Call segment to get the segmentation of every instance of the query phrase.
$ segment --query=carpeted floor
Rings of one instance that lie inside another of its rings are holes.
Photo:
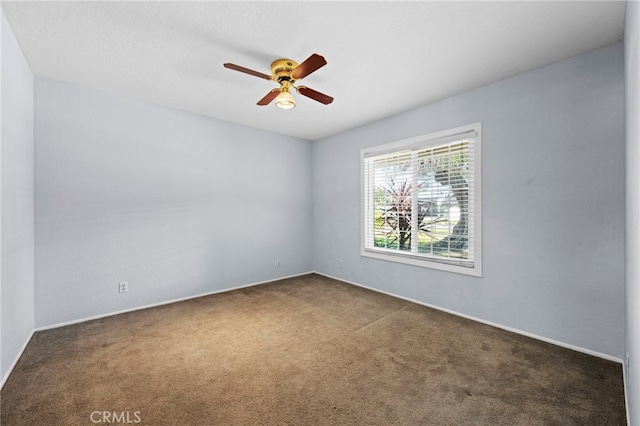
[[[0,394],[2,425],[82,425],[107,424],[184,425],[626,425],[621,365],[579,353],[316,275],[309,275],[36,333]]]

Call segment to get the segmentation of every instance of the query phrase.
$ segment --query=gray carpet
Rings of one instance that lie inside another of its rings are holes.
[[[599,425],[626,425],[621,365],[572,351],[314,274],[36,333],[0,394],[2,425],[84,425],[125,423],[147,425]]]

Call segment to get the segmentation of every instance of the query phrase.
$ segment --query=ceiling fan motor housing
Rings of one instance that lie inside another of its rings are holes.
[[[291,76],[292,71],[300,64],[292,60],[288,59],[278,59],[273,61],[271,65],[271,69],[272,75],[275,80],[279,82],[288,81],[292,83],[296,80]]]

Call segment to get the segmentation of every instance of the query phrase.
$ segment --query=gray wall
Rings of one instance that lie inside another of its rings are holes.
[[[318,272],[408,298],[542,338],[621,360],[624,352],[624,210],[623,45],[619,43],[437,102],[319,141],[313,144],[314,268]],[[483,236],[484,277],[478,278],[360,257],[360,149],[477,122],[482,122]],[[473,63],[464,65],[473,73]],[[344,268],[339,267],[339,259],[344,259]]]
[[[627,227],[626,240],[626,350],[629,357],[629,363],[626,380],[627,404],[630,425],[640,424],[640,269],[640,116],[640,2],[627,2],[625,29],[625,68],[626,85],[625,89],[626,161],[626,223]]]
[[[43,78],[36,77],[35,165],[36,235],[36,327],[44,327],[307,272],[312,268],[311,244],[311,142],[256,130]],[[120,295],[117,290],[119,281],[129,282],[129,293]],[[281,259],[281,268],[276,268],[276,259]]]
[[[1,277],[0,286],[1,300],[0,357],[1,361],[0,376],[2,383],[26,344],[34,328],[34,200],[33,121],[34,113],[33,90],[33,75],[28,66],[5,18],[3,13],[1,19],[2,40],[1,47],[2,76],[1,81],[1,101],[2,105],[0,158],[1,182]]]

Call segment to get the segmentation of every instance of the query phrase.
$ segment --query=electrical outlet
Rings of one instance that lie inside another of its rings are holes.
[[[119,285],[119,293],[127,293],[128,291],[128,282],[120,282]]]
[[[339,267],[342,268],[344,267],[344,262],[341,258],[339,262]]]
[[[278,259],[276,261],[276,267],[279,268],[281,267],[281,261],[282,260]]]

